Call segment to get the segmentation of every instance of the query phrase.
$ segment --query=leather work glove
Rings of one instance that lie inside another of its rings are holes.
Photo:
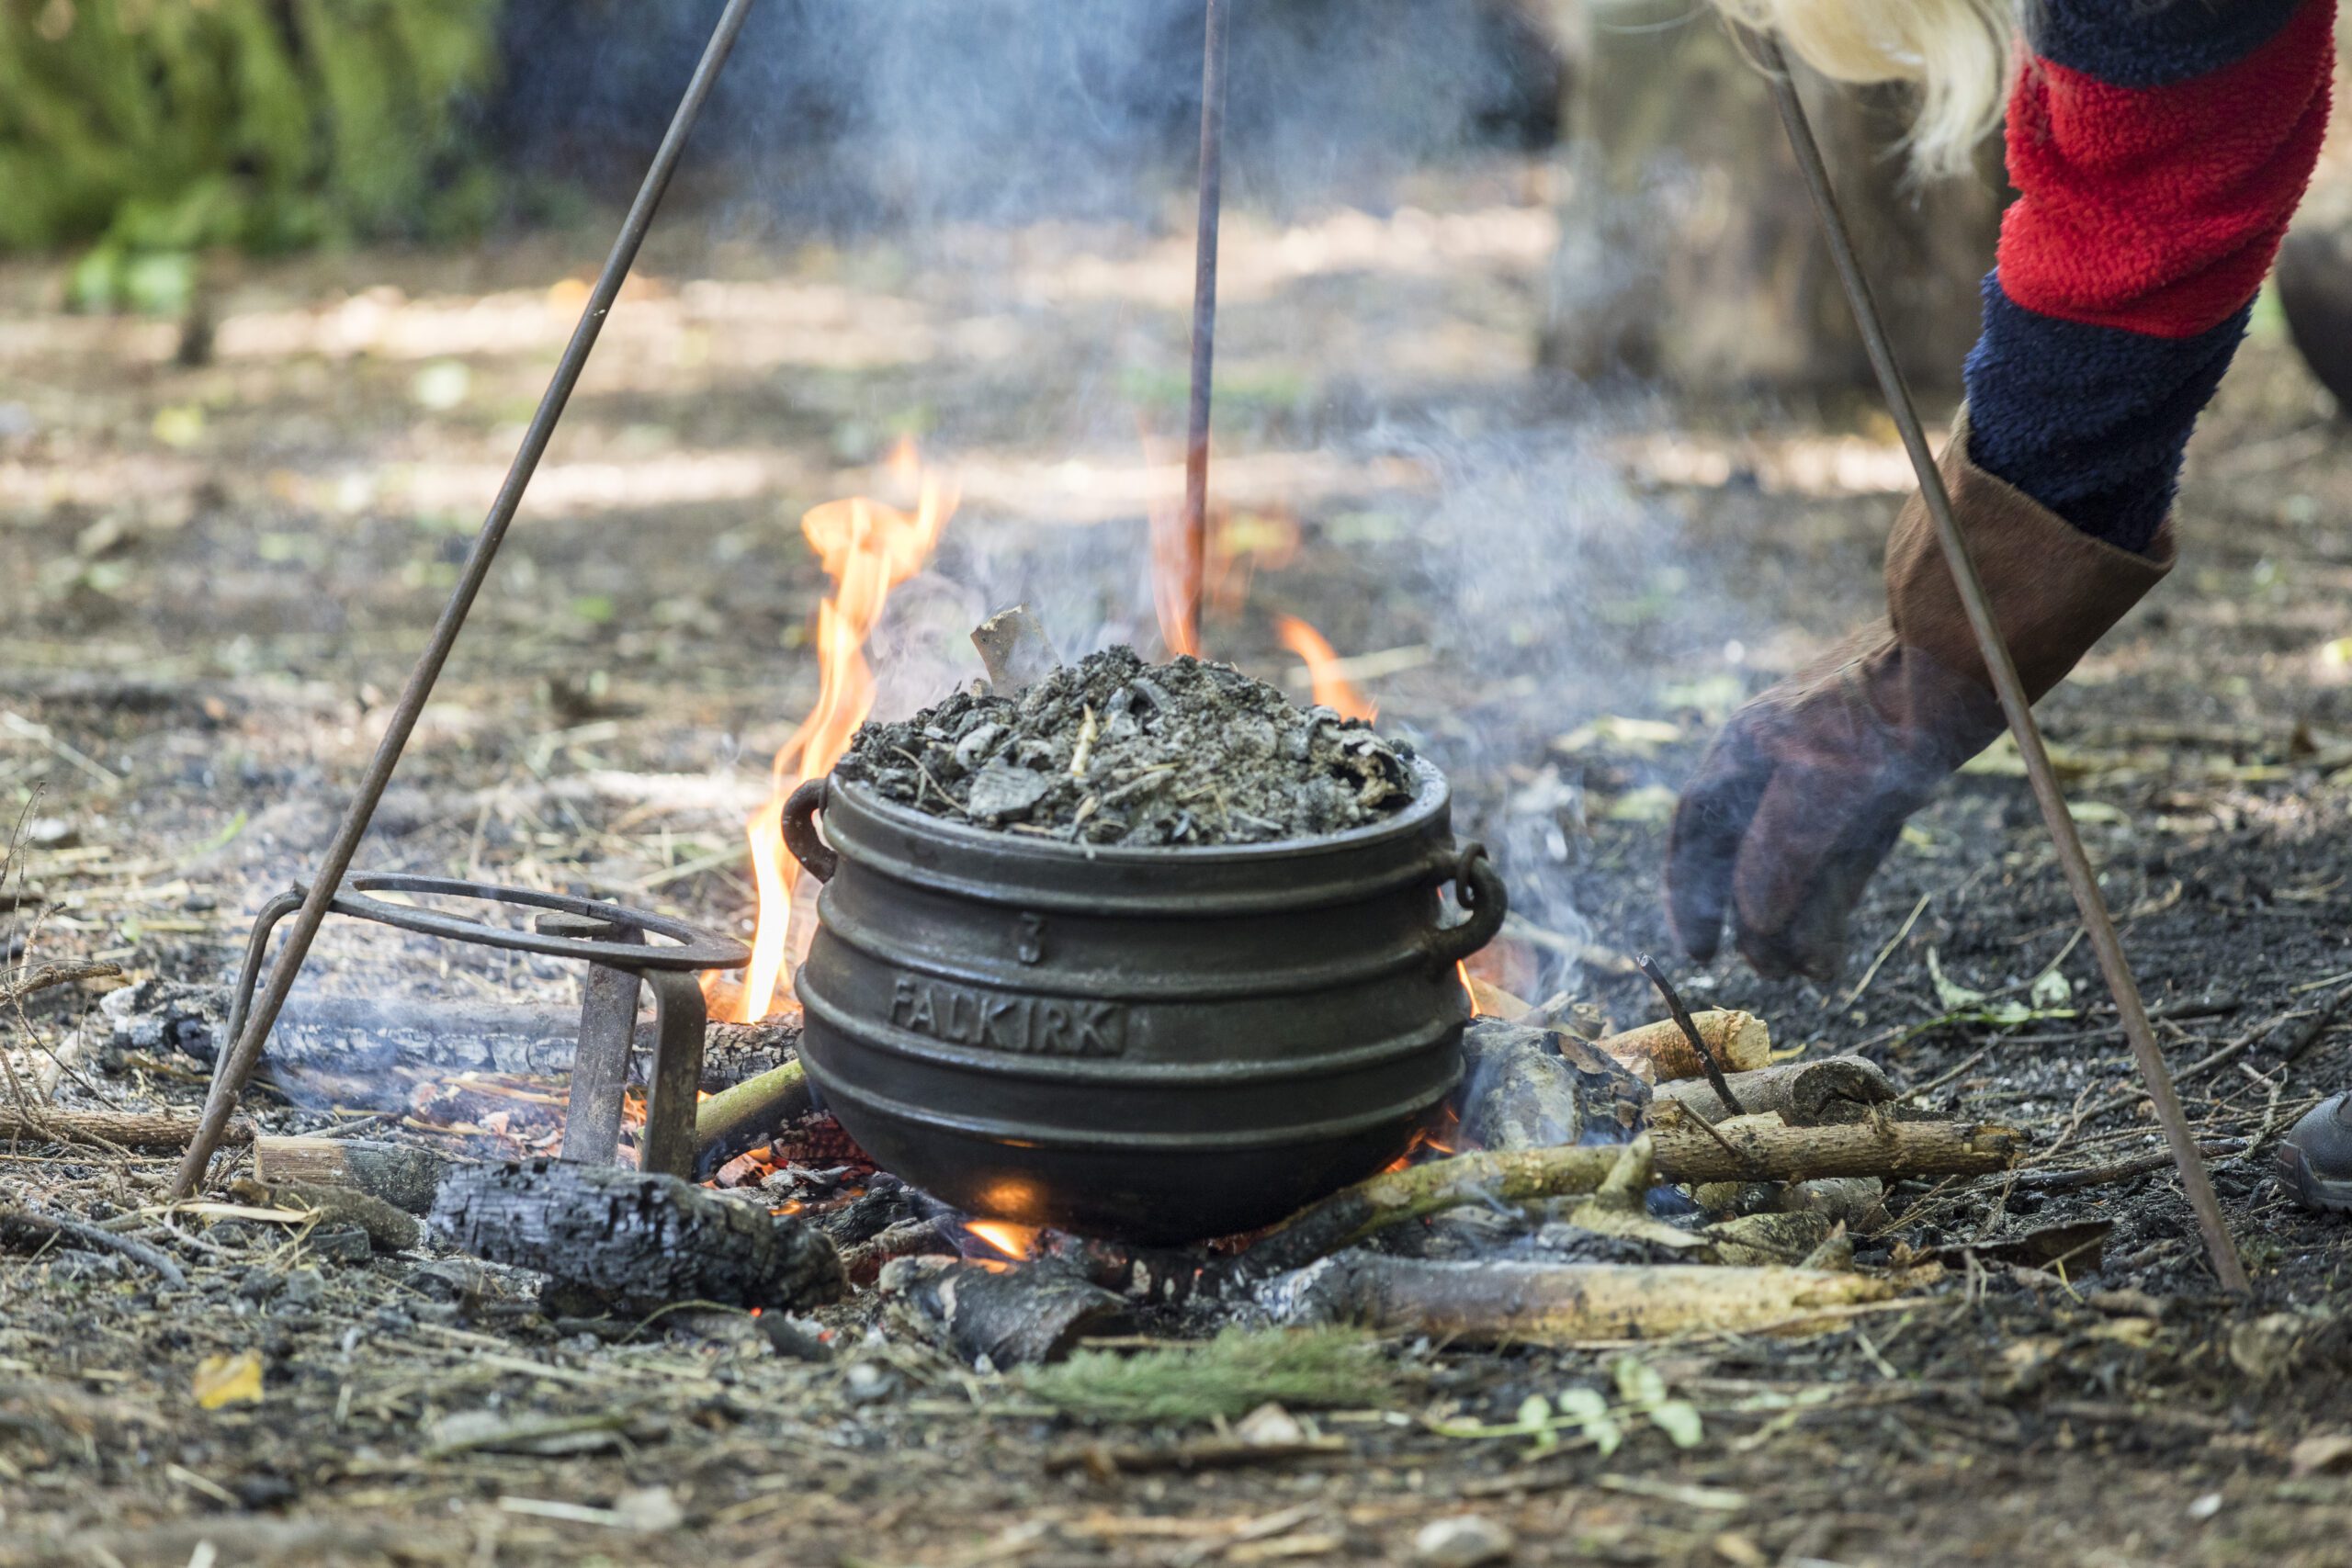
[[[1854,633],[1815,666],[1763,693],[1734,715],[1702,757],[1679,804],[1670,831],[1667,874],[1668,912],[1679,943],[1702,962],[1713,956],[1728,913],[1738,949],[1762,976],[1834,978],[1841,962],[1850,912],[1906,819],[1951,773],[1998,737],[2007,726],[1924,504],[1916,494],[1899,514],[1885,553],[1888,616]],[[2039,700],[2172,566],[2176,551],[2168,521],[2143,557],[2093,538],[1970,460],[1964,412],[1939,463],[1958,519],[2029,696]]]

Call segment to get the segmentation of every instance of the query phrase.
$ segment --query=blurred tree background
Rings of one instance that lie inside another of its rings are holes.
[[[172,310],[190,288],[194,253],[219,244],[267,253],[329,240],[452,236],[481,221],[493,198],[492,175],[469,156],[469,109],[493,75],[499,0],[0,0],[0,248],[20,250],[89,245],[71,286],[79,304]]]

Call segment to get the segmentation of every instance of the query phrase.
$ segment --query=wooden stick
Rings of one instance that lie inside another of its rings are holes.
[[[371,1140],[319,1136],[263,1135],[254,1139],[255,1179],[266,1184],[347,1187],[383,1201],[410,1214],[428,1213],[445,1177],[462,1163],[422,1146]]]
[[[1706,1068],[1674,1020],[1666,1020],[1600,1040],[1596,1045],[1639,1071],[1646,1066],[1656,1082],[1703,1077]],[[1765,1021],[1746,1011],[1709,1010],[1692,1014],[1692,1022],[1728,1072],[1752,1071],[1770,1066],[1770,1035]]]
[[[1652,1107],[1657,1170],[1661,1179],[1687,1183],[1729,1180],[1797,1180],[1824,1177],[1872,1176],[1891,1179],[1910,1176],[1984,1174],[2013,1168],[2026,1153],[2027,1138],[2021,1131],[2007,1126],[1951,1122],[1896,1122],[1880,1115],[1860,1123],[1811,1128],[1791,1128],[1771,1118],[1741,1118],[1713,1124],[1715,1136],[1686,1120],[1680,1107],[1669,1100]]]
[[[704,1100],[696,1109],[695,1136],[705,1164],[721,1163],[765,1141],[778,1130],[785,1120],[805,1114],[811,1105],[804,1066],[797,1060],[744,1081]]]
[[[82,962],[46,966],[20,975],[17,978],[0,983],[0,1006],[11,1006],[36,994],[60,987],[93,979],[119,977],[124,973],[119,965],[110,963]]]
[[[1734,1116],[1747,1113],[1726,1077],[1720,1055],[1701,1031],[1661,966],[1647,953],[1637,956],[1636,965],[1657,989],[1722,1105]]]
[[[78,1143],[147,1152],[175,1152],[187,1148],[198,1132],[198,1119],[162,1113],[67,1110],[0,1104],[0,1142]],[[237,1116],[226,1122],[220,1142],[231,1146],[252,1144],[256,1133],[252,1122]]]
[[[1215,1270],[1223,1284],[1245,1283],[1289,1271],[1356,1245],[1386,1226],[1472,1202],[1496,1201],[1510,1202],[1597,1191],[1609,1178],[1630,1145],[1593,1145],[1468,1154],[1377,1174],[1297,1213]],[[1646,1158],[1645,1140],[1637,1139],[1630,1147]]]
[[[1440,1262],[1360,1252],[1327,1260],[1292,1284],[1277,1303],[1278,1315],[1290,1322],[1360,1321],[1384,1332],[1411,1332],[1473,1345],[1649,1339],[1692,1332],[1802,1327],[1811,1314],[1832,1317],[1840,1308],[1893,1299],[1900,1290],[1896,1280],[1856,1274],[1780,1267],[1747,1268],[1698,1265],[1564,1265],[1510,1261]]]
[[[1784,1064],[1728,1075],[1738,1105],[1748,1114],[1778,1114],[1790,1126],[1809,1127],[1861,1121],[1869,1117],[1871,1106],[1894,1101],[1898,1092],[1877,1066],[1860,1056],[1845,1055]],[[1709,1122],[1719,1122],[1743,1113],[1726,1105],[1710,1082],[1683,1079],[1658,1085],[1654,1098],[1673,1100]]]
[[[0,1244],[32,1241],[42,1244],[52,1238],[88,1249],[114,1251],[129,1258],[160,1276],[174,1288],[184,1288],[187,1282],[183,1272],[170,1258],[150,1245],[75,1221],[20,1209],[0,1209]]]

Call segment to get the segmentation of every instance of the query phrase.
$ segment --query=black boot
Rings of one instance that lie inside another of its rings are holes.
[[[2352,1093],[2336,1095],[2308,1112],[2286,1136],[2275,1156],[2280,1180],[2307,1208],[2340,1212],[2352,1211]]]

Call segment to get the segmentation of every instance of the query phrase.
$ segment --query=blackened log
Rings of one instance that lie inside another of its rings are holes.
[[[1565,1033],[1483,1019],[1473,1023],[1464,1036],[1465,1068],[1458,1105],[1464,1140],[1473,1146],[1498,1152],[1553,1147],[1581,1143],[1622,1143],[1633,1137],[1642,1123],[1650,1089],[1616,1059]]]
[[[756,1205],[719,1197],[672,1177],[540,1159],[464,1168],[446,1178],[431,1215],[435,1236],[474,1256],[545,1273],[570,1299],[591,1298],[618,1312],[647,1312],[675,1302],[696,1301],[750,1308],[800,1310],[837,1301],[848,1286],[831,1239],[796,1217],[773,1215]]]
[[[356,1138],[264,1135],[254,1140],[255,1177],[262,1181],[351,1188],[381,1200],[413,1215],[428,1214],[446,1175],[461,1163],[420,1145]]]
[[[982,1360],[998,1369],[1057,1361],[1068,1356],[1084,1337],[1128,1333],[1134,1328],[1128,1302],[1051,1263],[999,1269],[942,1258],[901,1258],[886,1264],[879,1278],[882,1290],[910,1308],[917,1322],[963,1359],[978,1366]]]
[[[1899,1092],[1876,1065],[1860,1056],[1837,1055],[1808,1062],[1793,1062],[1726,1075],[1740,1109],[1737,1112],[1725,1106],[1713,1086],[1702,1079],[1661,1083],[1655,1091],[1657,1099],[1676,1100],[1713,1123],[1737,1114],[1779,1114],[1790,1127],[1806,1127],[1849,1123],[1868,1120],[1872,1106],[1895,1101]]]

